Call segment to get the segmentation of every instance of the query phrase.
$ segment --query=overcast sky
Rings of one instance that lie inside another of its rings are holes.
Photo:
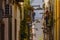
[[[43,1],[41,0],[32,0],[34,1],[30,4],[33,5],[40,5],[42,8]]]
[[[40,5],[41,9],[42,8],[43,2],[42,0],[32,0],[34,1],[30,4],[33,5]],[[43,12],[43,10],[35,10],[36,16],[35,14],[35,18],[42,18],[42,14],[38,14]]]

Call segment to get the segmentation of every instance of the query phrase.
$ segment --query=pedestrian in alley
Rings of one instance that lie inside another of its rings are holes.
[[[34,10],[32,10],[33,14],[32,12],[32,19],[34,23],[35,20],[35,14]]]

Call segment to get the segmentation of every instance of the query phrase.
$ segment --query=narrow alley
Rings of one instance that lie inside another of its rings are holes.
[[[60,0],[0,0],[0,40],[60,40]]]

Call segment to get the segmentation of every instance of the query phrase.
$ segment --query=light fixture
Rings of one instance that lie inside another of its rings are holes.
[[[23,5],[23,2],[20,2],[21,5]]]

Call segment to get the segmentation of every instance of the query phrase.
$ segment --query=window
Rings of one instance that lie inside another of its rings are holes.
[[[9,5],[5,5],[5,16],[8,16],[9,14]]]

